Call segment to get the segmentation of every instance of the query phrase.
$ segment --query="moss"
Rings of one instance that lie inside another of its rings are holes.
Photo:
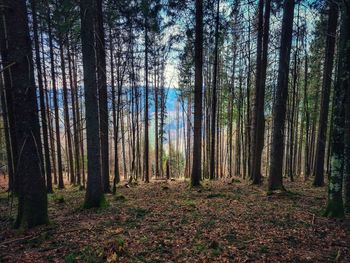
[[[196,202],[193,200],[184,200],[184,202],[183,202],[185,206],[192,207],[190,208],[195,208],[196,206]]]
[[[342,199],[341,197],[336,197],[338,198],[330,198],[328,201],[326,209],[323,215],[326,217],[333,218],[342,218],[345,216],[344,213],[344,209]]]
[[[124,202],[126,201],[126,197],[124,195],[120,194],[117,195],[113,198],[117,201]]]
[[[85,202],[83,206],[84,209],[97,208],[107,208],[109,205],[108,201],[106,200],[104,195],[103,194],[97,202],[95,202],[91,203],[86,201]]]
[[[145,217],[145,216],[148,212],[148,210],[142,208],[136,207],[132,207],[128,209],[128,214],[134,218],[135,219],[141,219]]]
[[[67,263],[80,262],[80,261],[90,263],[95,263],[104,262],[103,258],[100,256],[98,251],[96,251],[91,247],[88,246],[79,251],[72,252],[65,256],[64,261],[65,262]]]
[[[55,203],[60,204],[66,203],[65,202],[65,200],[63,196],[61,195],[56,195],[58,196],[54,195],[53,194],[53,199]]]

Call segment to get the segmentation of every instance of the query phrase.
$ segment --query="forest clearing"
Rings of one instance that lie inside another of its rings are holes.
[[[80,206],[83,202],[83,191],[79,191],[79,187],[70,187],[49,195],[49,214],[51,221],[49,225],[23,232],[7,229],[11,221],[1,225],[0,261],[17,262],[238,262],[350,262],[350,225],[348,220],[328,219],[321,216],[326,200],[325,188],[313,188],[303,182],[285,183],[290,192],[269,196],[258,187],[247,185],[236,178],[231,181],[205,181],[200,189],[191,190],[188,186],[188,182],[168,181],[153,181],[149,184],[136,185],[129,188],[122,186],[118,187],[118,196],[106,195],[108,206],[100,209],[85,210]],[[1,192],[0,209],[2,215],[8,215],[6,203],[7,195]],[[1,222],[6,222],[6,216],[2,216]]]

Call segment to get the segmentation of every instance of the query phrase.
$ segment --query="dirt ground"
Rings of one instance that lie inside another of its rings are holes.
[[[236,180],[231,181],[205,181],[200,189],[190,189],[187,182],[179,181],[166,182],[156,181],[131,187],[119,186],[116,196],[106,195],[109,204],[106,208],[84,210],[82,206],[85,192],[76,187],[68,187],[49,195],[49,210],[50,224],[27,231],[11,229],[16,212],[16,200],[12,201],[1,187],[0,202],[0,262],[350,262],[350,218],[339,220],[323,218],[322,213],[326,200],[326,188],[310,188],[310,183],[298,182],[291,183],[286,182],[285,186],[290,192],[267,196],[264,187],[255,187]]]

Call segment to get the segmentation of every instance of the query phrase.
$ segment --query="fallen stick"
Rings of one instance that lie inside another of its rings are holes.
[[[4,246],[12,243],[25,240],[33,238],[33,235],[28,235],[30,236],[27,236],[19,238],[8,240],[1,243],[0,242],[0,246]]]

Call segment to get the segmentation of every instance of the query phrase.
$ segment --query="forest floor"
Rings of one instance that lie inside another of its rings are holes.
[[[0,262],[336,262],[350,262],[350,218],[339,220],[323,218],[322,213],[326,200],[326,188],[311,188],[309,183],[299,182],[291,183],[286,181],[286,187],[290,192],[267,196],[262,187],[256,187],[234,180],[232,181],[205,181],[200,189],[190,189],[187,182],[173,181],[165,182],[157,181],[128,188],[119,186],[117,196],[106,195],[109,205],[99,209],[81,209],[85,193],[77,187],[68,187],[49,195],[49,210],[50,224],[25,231],[11,229],[16,209],[16,202],[13,203],[11,215],[7,194],[1,188],[0,201]]]

